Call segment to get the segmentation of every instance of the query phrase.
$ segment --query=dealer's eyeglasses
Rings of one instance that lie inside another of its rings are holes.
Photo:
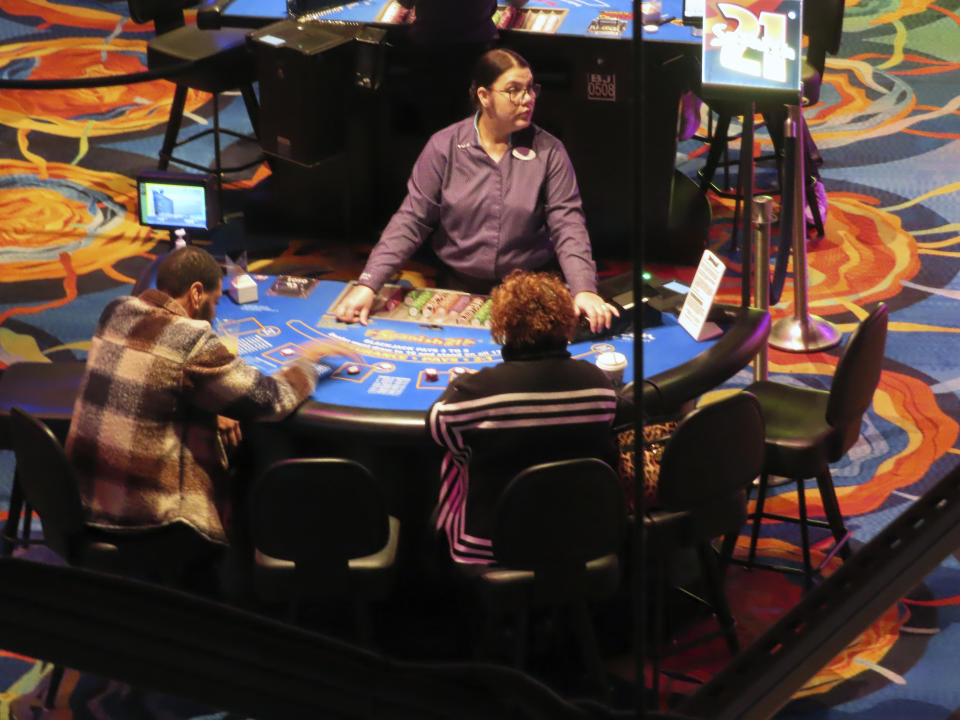
[[[516,105],[522,104],[525,96],[529,94],[531,98],[536,99],[541,94],[542,86],[539,82],[523,87],[509,87],[503,90],[497,89],[492,90],[508,96],[512,103]]]

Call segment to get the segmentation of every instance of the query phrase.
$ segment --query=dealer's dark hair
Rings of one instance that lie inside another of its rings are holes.
[[[222,285],[222,273],[215,259],[203,249],[193,246],[186,246],[170,253],[162,260],[157,269],[156,287],[172,297],[181,297],[193,283],[199,281],[206,292],[211,292]]]
[[[491,293],[492,302],[490,319],[491,331],[494,339],[501,344],[516,347],[564,347],[573,336],[577,321],[569,291],[557,275],[550,273],[513,270]]]
[[[472,82],[469,91],[472,109],[476,111],[480,105],[477,92],[480,87],[489,88],[505,72],[513,67],[530,68],[529,63],[519,54],[511,50],[503,48],[498,48],[488,51],[478,59],[474,67]]]

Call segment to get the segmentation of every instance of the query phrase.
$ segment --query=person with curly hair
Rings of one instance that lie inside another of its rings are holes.
[[[477,62],[470,94],[477,113],[433,134],[415,165],[407,185],[407,195],[379,238],[356,284],[335,310],[338,321],[366,323],[377,291],[428,238],[447,272],[439,281],[443,287],[485,294],[513,269],[560,271],[569,286],[575,315],[585,317],[593,332],[609,327],[618,310],[597,295],[596,271],[574,170],[562,142],[531,122],[540,89],[526,60],[513,51],[500,48],[485,53]]]
[[[482,564],[493,563],[490,538],[496,502],[509,481],[519,472],[535,464],[579,457],[597,457],[617,466],[611,431],[618,411],[618,397],[605,374],[592,363],[571,358],[566,347],[578,322],[571,297],[563,282],[554,274],[514,270],[492,291],[491,334],[502,347],[503,363],[455,378],[429,411],[428,426],[434,441],[447,449],[441,467],[441,484],[437,513],[437,530],[445,532],[450,553],[456,562]]]

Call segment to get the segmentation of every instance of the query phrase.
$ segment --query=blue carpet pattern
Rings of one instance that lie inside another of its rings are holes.
[[[958,322],[960,247],[960,0],[864,0],[847,4],[841,53],[829,59],[820,103],[805,114],[825,161],[821,173],[831,202],[824,239],[809,244],[811,310],[849,332],[878,300],[890,305],[891,320],[884,374],[858,443],[834,471],[842,508],[857,542],[867,541],[957,463],[960,329]],[[167,234],[140,227],[136,219],[135,174],[154,165],[172,97],[172,84],[157,81],[125,87],[58,92],[0,90],[0,367],[24,360],[56,360],[83,356],[100,309],[114,296],[126,292],[144,264],[167,247]],[[784,718],[889,720],[908,717],[935,720],[959,717],[960,689],[954,678],[960,601],[960,556],[952,556],[816,676],[780,714]],[[145,43],[153,31],[128,20],[126,4],[112,0],[0,0],[0,78],[92,77],[145,70]],[[207,711],[69,672],[55,712],[45,714],[40,705],[49,666],[24,658],[0,654],[0,717],[116,718],[139,717],[210,717]],[[775,574],[732,573],[729,590],[743,640],[747,643],[801,595],[799,585]],[[772,379],[828,388],[838,350],[807,355],[771,352]],[[711,244],[730,266],[723,294],[737,298],[739,257],[728,248],[732,202],[712,196]],[[335,278],[357,273],[325,251],[294,243],[280,258],[285,272],[323,267]],[[702,651],[670,660],[688,676],[705,679],[726,660],[723,652]],[[760,544],[765,554],[797,558],[797,538],[779,526],[766,527]],[[691,176],[702,165],[703,145],[684,142],[678,165]],[[200,125],[210,122],[208,96],[191,92],[187,105],[189,117]],[[0,453],[0,507],[5,507],[12,473],[10,453]],[[226,109],[224,123],[245,131],[243,105],[237,97]],[[769,509],[789,512],[797,507],[796,492],[783,487]],[[793,290],[789,280],[775,317],[792,314]],[[255,183],[266,170],[258,168],[235,182],[237,188]],[[659,270],[688,280],[691,268],[664,267]],[[751,381],[744,371],[719,393]],[[815,490],[806,499],[812,514],[821,512]],[[665,697],[692,689],[666,682]],[[196,149],[194,157],[209,161],[209,150]],[[231,146],[226,157],[244,150]]]

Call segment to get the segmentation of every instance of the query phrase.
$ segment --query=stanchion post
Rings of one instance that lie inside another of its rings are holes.
[[[785,125],[785,143],[789,149],[784,175],[790,174],[792,182],[792,192],[783,196],[783,201],[792,203],[792,212],[781,213],[792,222],[790,236],[792,240],[794,291],[794,316],[782,318],[772,325],[769,337],[769,345],[777,349],[794,352],[812,352],[824,350],[839,344],[842,336],[833,324],[821,318],[809,314],[806,247],[806,232],[804,216],[805,196],[803,139],[801,129],[801,106],[798,99],[797,103],[788,105],[788,115]],[[782,228],[781,238],[788,237]]]
[[[770,243],[773,207],[773,199],[767,195],[755,197],[753,205],[753,235],[755,244],[754,259],[754,290],[755,306],[768,312],[770,308],[770,278],[769,274],[770,254]],[[768,350],[765,342],[761,347],[754,361],[754,381],[766,380],[768,376]]]
[[[741,294],[741,304],[744,308],[750,305],[750,293],[751,255],[751,226],[753,217],[754,185],[754,104],[750,102],[749,107],[743,116],[741,139],[740,160],[738,171],[739,190],[743,198],[743,207],[740,225],[743,240],[740,244],[742,273]]]

